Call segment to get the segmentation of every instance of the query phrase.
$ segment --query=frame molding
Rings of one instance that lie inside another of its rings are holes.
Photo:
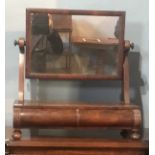
[[[62,10],[56,9],[50,9],[28,8],[30,9],[26,9],[26,66],[25,70],[26,68],[25,74],[26,72],[26,78],[31,78],[55,80],[122,80],[123,78],[123,70],[124,56],[125,56],[124,52],[125,44],[124,38],[125,20],[125,12],[123,11],[111,11],[85,10],[66,10],[60,9]],[[42,73],[35,73],[31,71],[31,57],[30,44],[31,46],[30,37],[31,36],[30,29],[30,14],[32,13],[49,13],[53,14],[72,15],[83,15],[102,16],[119,16],[121,25],[120,28],[120,39],[119,37],[120,44],[118,54],[118,61],[119,59],[118,68],[118,75],[114,76],[98,75],[100,76],[94,75],[89,75],[69,74],[62,74]]]

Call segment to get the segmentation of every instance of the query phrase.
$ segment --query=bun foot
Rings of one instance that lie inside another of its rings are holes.
[[[140,134],[139,130],[132,130],[132,131],[130,135],[131,139],[136,140],[140,139],[141,138],[141,134]]]
[[[21,138],[22,133],[20,129],[14,129],[12,137],[14,140],[20,140]]]

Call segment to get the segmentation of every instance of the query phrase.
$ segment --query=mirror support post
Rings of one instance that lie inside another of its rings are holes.
[[[128,55],[129,51],[134,48],[134,43],[132,43],[129,41],[125,41],[125,51],[124,49],[125,54],[123,68],[123,100],[125,105],[129,105],[130,103],[130,86],[129,82],[130,84],[129,80],[130,82],[129,75],[129,68]]]
[[[24,77],[25,79],[24,74],[25,58],[25,48],[26,42],[24,38],[19,38],[19,39],[17,42],[15,39],[14,43],[15,47],[17,44],[19,47],[20,52],[19,55],[19,80],[18,93],[18,97],[19,103],[23,104],[24,102],[23,103],[24,99]]]
[[[126,55],[124,60],[123,69],[123,94],[124,104],[130,104],[130,96],[129,93],[130,95],[129,90],[130,90],[129,83],[129,67],[128,60],[128,56]]]
[[[19,47],[20,52],[19,55],[19,79],[18,94],[18,104],[19,104],[23,105],[24,103],[24,77],[25,79],[24,75],[26,74],[24,74],[25,58],[25,48],[26,42],[24,38],[19,38],[19,39],[17,42],[15,39],[14,43],[15,47],[17,44]],[[22,133],[20,129],[15,128],[13,132],[12,137],[15,140],[20,140],[21,138]]]

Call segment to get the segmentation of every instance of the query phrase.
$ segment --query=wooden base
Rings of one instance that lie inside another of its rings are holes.
[[[6,146],[9,153],[9,154],[14,155],[43,155],[146,155],[148,151],[148,143],[145,141],[140,140],[136,141],[130,140],[120,140],[104,139],[76,138],[33,138],[31,139],[24,139],[17,141],[9,141]]]
[[[16,140],[20,140],[21,138],[22,133],[20,129],[14,129],[12,136],[13,139]]]
[[[103,128],[113,128],[124,129],[137,130],[140,128],[141,124],[141,111],[139,106],[131,105],[121,105],[123,104],[115,105],[110,105],[102,103],[95,103],[91,105],[87,103],[75,102],[57,102],[45,103],[47,102],[33,104],[33,103],[34,102],[30,101],[28,102],[24,102],[24,105],[18,104],[14,104],[14,122],[13,124],[14,128],[78,128],[98,128],[96,127]]]

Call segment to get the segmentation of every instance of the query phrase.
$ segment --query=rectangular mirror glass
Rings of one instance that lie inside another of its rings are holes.
[[[110,78],[114,79],[121,78],[122,68],[123,53],[124,31],[124,12],[85,11],[63,10],[46,10],[28,9],[27,12],[27,36],[26,41],[27,45],[26,62],[26,76],[31,78],[32,77],[40,78],[61,79],[65,78],[70,79],[106,79]]]

